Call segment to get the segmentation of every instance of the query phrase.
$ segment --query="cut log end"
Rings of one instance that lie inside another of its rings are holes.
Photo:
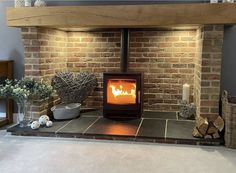
[[[201,138],[210,139],[214,138],[215,139],[220,138],[219,132],[223,130],[224,128],[224,119],[223,121],[222,117],[219,116],[212,122],[207,119],[208,118],[198,117],[196,121],[196,125],[194,129],[192,134],[194,137]]]
[[[214,126],[221,132],[224,128],[224,121],[222,117],[220,116],[219,115],[213,123]]]
[[[207,118],[199,117],[198,117],[196,121],[196,127],[198,130],[203,136],[206,135],[208,128],[209,123],[208,122]]]
[[[195,127],[192,134],[194,136],[192,137],[201,138],[204,136],[198,131],[199,130]]]
[[[207,132],[207,134],[212,134],[217,133],[219,129],[215,127],[213,123],[211,122],[210,121],[209,126]]]

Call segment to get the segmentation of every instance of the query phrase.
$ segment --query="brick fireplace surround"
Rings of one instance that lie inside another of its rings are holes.
[[[212,120],[219,111],[220,82],[222,49],[223,39],[223,25],[206,25],[196,28],[181,29],[137,30],[130,30],[130,58],[129,71],[144,72],[144,110],[171,111],[176,111],[180,108],[178,103],[182,96],[182,85],[187,82],[191,87],[191,101],[195,103],[197,107],[197,115],[205,116]],[[117,30],[98,31],[94,32],[90,31],[85,32],[71,31],[66,31],[54,29],[31,27],[22,28],[22,35],[25,51],[25,77],[31,77],[37,79],[41,79],[50,80],[56,72],[63,71],[81,72],[86,71],[93,73],[97,76],[99,85],[93,95],[88,98],[84,104],[86,107],[98,108],[102,108],[102,76],[103,72],[115,72],[120,71],[120,40],[121,32]],[[47,107],[39,105],[33,108],[33,112],[38,116],[45,113]],[[53,104],[58,103],[58,98],[54,98]]]

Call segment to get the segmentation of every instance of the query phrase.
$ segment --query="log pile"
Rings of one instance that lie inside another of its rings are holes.
[[[221,116],[219,116],[212,122],[207,120],[209,119],[205,118],[204,118],[200,116],[196,120],[196,125],[194,129],[192,134],[194,137],[201,138],[212,138],[217,139],[215,138],[220,138],[219,132],[221,132],[224,128],[224,121]]]

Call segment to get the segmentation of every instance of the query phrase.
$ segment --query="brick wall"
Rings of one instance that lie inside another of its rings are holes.
[[[187,82],[191,87],[191,101],[194,101],[198,107],[198,114],[215,114],[217,111],[216,103],[218,98],[216,95],[219,91],[220,60],[223,28],[219,26],[214,26],[210,27],[202,27],[198,29],[190,30],[170,30],[148,31],[143,30],[130,32],[130,59],[129,71],[144,72],[144,109],[164,111],[175,111],[179,109],[178,102],[181,98],[182,92],[182,85]],[[92,32],[68,32],[51,29],[33,28],[23,28],[22,33],[25,49],[25,76],[36,78],[43,78],[49,80],[58,71],[62,71],[66,70],[76,72],[88,71],[93,73],[97,76],[99,84],[94,94],[88,98],[84,104],[89,107],[94,107],[101,108],[102,104],[102,73],[119,71],[120,67],[120,31]],[[211,93],[208,97],[203,93]]]
[[[101,108],[102,104],[103,88],[102,90],[103,81],[102,77],[104,72],[112,72],[119,71],[120,67],[120,32],[68,32],[68,44],[67,42],[68,58],[67,67],[69,71],[76,72],[81,72],[85,71],[90,72],[95,74],[98,80],[98,86],[95,91],[93,95],[88,98],[84,104],[88,107],[92,107]]]
[[[203,32],[202,27],[200,27],[197,29],[196,40],[196,57],[194,59],[194,66],[195,64],[194,73],[194,102],[196,106],[196,111],[198,117],[200,114],[200,109],[201,91],[201,77],[202,65],[202,61],[203,37]]]
[[[52,29],[34,28],[22,28],[22,36],[24,45],[25,53],[25,76],[30,77],[41,79],[42,78],[46,80],[50,80],[53,75],[58,71],[66,70],[67,54],[67,47],[66,49],[67,41],[67,35],[65,32]]]
[[[219,109],[220,89],[221,67],[222,50],[224,31],[224,27],[221,25],[215,25],[213,26],[205,26],[201,28],[202,36],[203,37],[202,46],[201,79],[200,105],[200,115],[208,118],[213,119],[218,115]]]
[[[195,57],[196,47],[195,41],[196,31],[188,30],[184,31],[134,31],[130,32],[130,62],[129,71],[144,72],[144,96],[145,100],[144,107],[146,109],[159,110],[163,111],[170,110],[178,110],[178,100],[181,99],[182,90],[182,86],[184,83],[188,83],[193,87],[193,75],[194,69],[193,58]],[[120,32],[95,32],[89,33],[85,32],[68,32],[68,70],[75,72],[88,71],[96,74],[99,82],[99,86],[93,96],[86,101],[86,105],[91,107],[95,106],[102,107],[102,72],[112,72],[120,70]]]
[[[67,35],[65,32],[52,29],[38,28],[30,27],[32,28],[22,28],[22,36],[24,45],[25,53],[25,77],[33,78],[37,80],[44,80],[50,82],[53,75],[58,71],[64,71],[68,68],[66,63],[67,61]],[[43,114],[47,113],[47,108],[55,104],[59,101],[57,97],[49,99],[45,104],[37,103],[33,106],[31,111],[33,115],[37,117]]]

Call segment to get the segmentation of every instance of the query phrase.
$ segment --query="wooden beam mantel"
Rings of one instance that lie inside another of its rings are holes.
[[[44,7],[9,8],[7,10],[7,25],[17,27],[33,26],[46,27],[65,27],[70,28],[74,27],[89,28],[121,28],[125,27],[130,28],[144,28],[164,26],[189,25],[216,24],[236,24],[236,4],[219,4],[212,4],[166,4],[144,5],[116,5],[94,6],[66,6]]]

